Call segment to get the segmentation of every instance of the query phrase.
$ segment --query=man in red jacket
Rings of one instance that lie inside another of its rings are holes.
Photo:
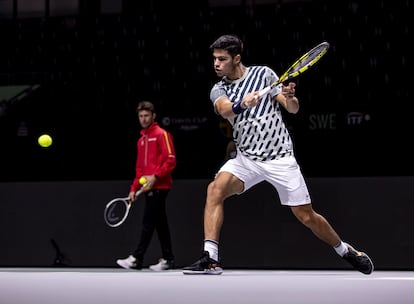
[[[136,172],[135,177],[130,187],[129,197],[132,201],[137,190],[144,186],[145,203],[142,226],[141,236],[136,249],[131,255],[124,259],[118,259],[117,264],[122,267],[128,269],[142,269],[144,257],[146,251],[150,244],[154,231],[157,232],[163,257],[159,259],[159,263],[149,267],[151,270],[158,271],[173,269],[175,266],[170,233],[166,211],[166,199],[168,194],[172,187],[172,172],[176,166],[176,158],[172,135],[155,122],[156,114],[153,103],[147,101],[143,101],[138,104],[137,110],[138,118],[142,129],[140,132],[141,136],[138,140],[137,145],[137,149]],[[146,180],[143,185],[139,184],[142,177]]]

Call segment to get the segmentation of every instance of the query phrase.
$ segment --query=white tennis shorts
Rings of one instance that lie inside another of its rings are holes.
[[[254,161],[249,159],[245,156],[238,152],[236,157],[227,161],[217,172],[229,172],[244,182],[244,192],[253,186],[263,181],[269,182],[277,191],[282,205],[295,206],[309,204],[311,203],[310,195],[299,166],[294,156],[291,155],[268,161]]]

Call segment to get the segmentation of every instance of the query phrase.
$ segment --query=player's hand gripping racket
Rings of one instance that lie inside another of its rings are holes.
[[[279,79],[269,86],[264,88],[259,91],[259,96],[266,94],[273,88],[281,83],[298,76],[309,69],[312,66],[321,59],[322,56],[325,55],[329,47],[330,46],[328,42],[322,42],[303,55],[297,60],[281,75]]]
[[[116,198],[108,202],[104,210],[104,219],[108,226],[113,227],[117,227],[121,225],[127,218],[132,204],[144,190],[144,187],[142,187],[135,193],[135,197],[134,201],[129,200],[129,197],[120,198]]]

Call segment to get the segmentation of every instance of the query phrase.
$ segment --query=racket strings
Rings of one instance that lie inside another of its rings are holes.
[[[290,74],[300,73],[307,69],[307,68],[315,63],[326,53],[329,46],[329,44],[325,43],[323,43],[311,50],[303,56],[293,65],[291,71],[290,69]]]
[[[123,220],[127,211],[127,205],[125,201],[116,201],[106,208],[105,213],[105,218],[108,223],[112,225],[116,224]]]

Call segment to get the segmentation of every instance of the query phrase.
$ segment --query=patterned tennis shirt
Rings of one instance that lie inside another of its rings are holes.
[[[276,159],[293,153],[293,144],[289,133],[283,121],[281,110],[279,104],[273,97],[281,92],[281,84],[262,97],[260,101],[255,107],[250,108],[233,118],[228,119],[233,128],[233,135],[238,151],[250,159],[257,161],[264,161]],[[278,77],[273,70],[265,66],[251,66],[246,69],[244,74],[240,79],[234,80],[230,80],[224,77],[214,85],[210,93],[210,98],[214,105],[220,97],[225,96],[231,101],[235,103],[242,99],[247,93],[257,91],[269,85],[278,79]]]

